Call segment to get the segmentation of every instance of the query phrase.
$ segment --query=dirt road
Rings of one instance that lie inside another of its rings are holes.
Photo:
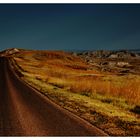
[[[0,60],[0,136],[106,136],[106,134],[102,131],[93,126],[87,122],[67,111],[55,104],[46,97],[34,89],[30,87],[18,78],[13,71],[11,67],[7,58],[1,57]]]

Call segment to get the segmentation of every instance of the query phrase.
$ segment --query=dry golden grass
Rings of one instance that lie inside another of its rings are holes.
[[[119,76],[114,74],[105,73],[95,70],[91,70],[89,65],[75,56],[73,56],[68,53],[52,51],[43,51],[43,53],[40,51],[26,51],[16,56],[14,56],[15,64],[21,73],[24,75],[23,80],[24,80],[45,94],[52,100],[63,107],[85,119],[91,123],[102,129],[110,135],[115,136],[121,136],[128,135],[139,136],[140,128],[139,122],[136,114],[132,113],[130,110],[134,108],[136,105],[140,105],[140,76],[133,75]]]
[[[108,81],[103,81],[92,79],[94,80],[81,79],[77,80],[76,80],[72,82],[71,81],[70,90],[73,92],[83,92],[92,93],[89,95],[93,95],[93,97],[95,93],[98,93],[107,96],[122,98],[126,99],[129,103],[140,104],[140,80],[134,80],[136,79],[129,81],[125,80],[123,81],[125,82],[118,85],[117,86],[116,82]]]
[[[44,78],[41,79],[47,79],[46,82],[63,88],[65,87],[72,92],[84,94],[87,94],[93,97],[95,93],[98,93],[105,96],[117,97],[118,98],[123,98],[130,103],[136,104],[140,104],[140,80],[139,76],[130,78],[127,78],[130,76],[123,77],[114,75],[110,75],[102,73],[96,70],[89,70],[89,65],[88,65],[80,59],[79,58],[68,53],[66,53],[62,51],[29,51],[25,52],[18,56],[16,59],[20,66],[30,73],[34,73],[35,75],[39,75]],[[18,58],[22,58],[21,60]],[[25,61],[22,60],[24,59]]]
[[[99,77],[99,79],[94,77],[89,79],[84,76],[79,77],[75,76],[69,76],[64,73],[59,74],[57,73],[50,74],[48,73],[50,80],[53,76],[53,80],[49,83],[51,83],[59,87],[67,87],[68,90],[75,93],[84,94],[88,96],[94,96],[95,92],[96,93],[106,96],[111,97],[124,98],[128,103],[133,104],[140,104],[140,80],[138,79],[128,80],[124,79],[119,83],[112,79],[112,81],[108,80],[105,81],[103,80]]]

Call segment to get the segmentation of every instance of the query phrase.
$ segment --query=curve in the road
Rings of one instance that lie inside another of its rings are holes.
[[[3,136],[107,136],[107,134],[90,124],[84,120],[69,112],[55,104],[46,97],[22,81],[14,72],[14,71],[10,65],[9,60],[8,58],[1,57],[0,60],[0,135]]]

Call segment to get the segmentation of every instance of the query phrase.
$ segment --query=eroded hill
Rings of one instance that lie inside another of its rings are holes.
[[[120,74],[124,75],[123,74],[133,73],[136,74],[140,74],[140,54],[138,53],[122,50],[124,51],[87,51],[79,53],[72,53],[75,55],[80,57],[86,62],[92,66],[92,68],[96,68],[97,69],[103,71],[111,72]]]

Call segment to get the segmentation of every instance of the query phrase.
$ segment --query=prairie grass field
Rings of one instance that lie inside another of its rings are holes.
[[[136,74],[129,73],[125,75],[118,75],[112,72],[103,72],[93,68],[79,57],[70,54],[62,51],[24,51],[14,55],[12,61],[16,69],[22,74],[21,79],[23,80],[40,91],[45,95],[51,100],[52,100],[57,104],[75,114],[88,121],[92,124],[96,126],[112,136],[140,136],[140,114],[139,110],[140,104],[140,75]]]

